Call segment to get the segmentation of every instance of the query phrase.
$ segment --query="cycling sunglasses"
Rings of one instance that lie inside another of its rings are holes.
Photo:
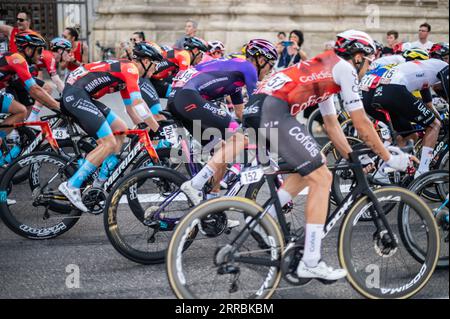
[[[28,20],[29,19],[17,18],[17,20],[16,18],[17,22],[23,22]]]

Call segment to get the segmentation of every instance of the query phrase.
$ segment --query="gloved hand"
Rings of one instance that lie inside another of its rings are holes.
[[[410,159],[411,155],[403,152],[400,148],[393,146],[388,146],[387,148],[391,154],[390,158],[386,163],[388,166],[398,171],[406,171],[407,168],[410,162]]]

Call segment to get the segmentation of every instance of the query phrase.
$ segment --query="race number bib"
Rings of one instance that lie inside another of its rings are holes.
[[[380,80],[380,84],[389,84],[391,82],[391,78],[392,78],[395,72],[395,69],[390,69],[389,71],[385,72],[382,76]]]
[[[241,172],[241,176],[240,180],[243,185],[245,185],[255,183],[261,180],[264,175],[264,170],[260,167],[253,167],[249,169]]]
[[[188,82],[192,77],[198,73],[198,71],[194,68],[189,68],[189,69],[182,71],[181,71],[177,74],[173,80],[174,82],[174,87],[176,87],[181,86]]]
[[[292,79],[283,73],[279,73],[275,75],[272,78],[268,79],[268,81],[265,86],[266,89],[273,91],[281,89],[285,84],[292,81]]]
[[[68,77],[66,81],[66,83],[72,85],[79,79],[85,76],[89,72],[82,66],[79,67],[71,72]]]
[[[372,86],[377,84],[376,81],[378,78],[379,77],[373,74],[367,74],[361,79],[360,86],[361,90],[367,91],[372,88]]]

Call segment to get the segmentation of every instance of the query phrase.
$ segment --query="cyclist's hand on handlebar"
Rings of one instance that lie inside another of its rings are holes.
[[[386,162],[387,165],[392,168],[399,171],[406,171],[406,170],[410,164],[411,160],[416,161],[418,161],[416,157],[410,154],[408,154],[404,152],[399,148],[394,146],[389,146],[387,147],[391,155],[390,159]]]

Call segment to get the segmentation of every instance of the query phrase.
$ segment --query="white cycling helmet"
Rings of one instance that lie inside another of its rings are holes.
[[[375,54],[376,50],[376,46],[374,40],[366,33],[361,31],[355,30],[347,30],[337,35],[337,40],[335,44],[335,52],[340,56],[348,58],[352,56],[356,53],[362,53],[367,56]]]
[[[223,52],[225,51],[225,47],[223,43],[220,41],[217,40],[213,41],[209,41],[208,44],[208,51],[212,53],[213,52],[219,51]]]

